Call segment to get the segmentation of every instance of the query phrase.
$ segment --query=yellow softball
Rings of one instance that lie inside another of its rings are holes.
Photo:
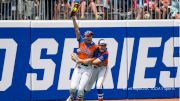
[[[75,6],[73,9],[73,12],[76,12],[77,10],[77,8]]]

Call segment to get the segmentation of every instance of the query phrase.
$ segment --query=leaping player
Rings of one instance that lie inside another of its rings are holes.
[[[84,93],[85,86],[86,86],[91,76],[92,69],[92,65],[85,64],[81,63],[78,63],[75,68],[72,76],[70,90],[70,95],[68,99],[66,100],[69,101],[74,101],[74,96],[76,92],[76,89],[78,89],[77,100],[79,101],[83,101]],[[79,28],[75,19],[75,15],[72,15],[73,23],[76,35],[77,40],[79,43],[79,50],[77,56],[78,54],[78,58],[83,60],[85,59],[89,59],[93,58],[94,53],[97,47],[97,46],[92,40],[92,35],[95,34],[91,31],[85,31],[82,37],[80,34]]]

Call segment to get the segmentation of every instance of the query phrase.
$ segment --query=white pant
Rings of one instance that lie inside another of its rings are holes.
[[[76,89],[78,89],[78,96],[84,97],[84,89],[89,80],[91,76],[91,73],[93,69],[92,66],[84,66],[79,64],[78,66],[77,64],[77,66],[74,70],[71,81],[71,89],[75,94]]]
[[[96,88],[97,89],[102,89],[102,86],[106,76],[108,69],[108,68],[103,66],[101,67],[93,68],[92,75],[90,79],[88,84],[86,85],[85,89],[86,91],[90,91],[93,85],[96,81],[97,79]]]

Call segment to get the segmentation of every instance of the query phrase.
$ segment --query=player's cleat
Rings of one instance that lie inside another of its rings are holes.
[[[103,101],[103,99],[98,99],[98,101]]]
[[[77,101],[84,101],[82,96],[79,95],[77,98]]]
[[[70,16],[71,17],[76,15],[79,9],[79,5],[80,7],[79,3],[75,3],[73,8],[72,9]]]
[[[74,101],[73,97],[72,99],[71,97],[72,96],[69,96],[66,101]]]
[[[66,101],[70,101],[71,99],[70,95],[66,100]]]

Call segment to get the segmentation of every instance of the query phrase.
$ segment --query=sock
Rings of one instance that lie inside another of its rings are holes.
[[[98,99],[103,99],[103,93],[102,89],[97,89],[98,95]]]

